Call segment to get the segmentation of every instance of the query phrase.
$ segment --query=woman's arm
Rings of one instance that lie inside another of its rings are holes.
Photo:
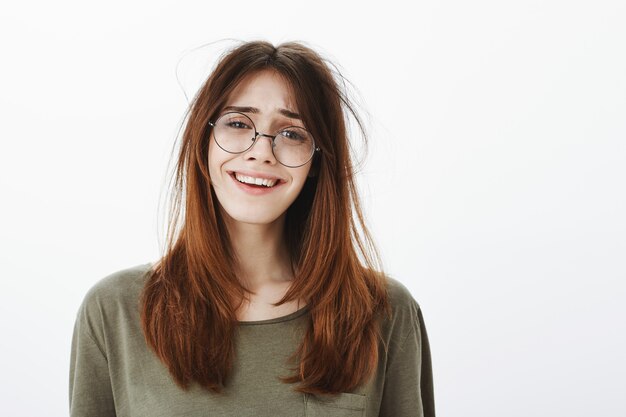
[[[421,310],[418,305],[414,303],[411,316],[412,325],[407,335],[390,357],[390,362],[387,369],[380,411],[380,417],[390,417],[394,416],[411,417],[435,417],[432,366],[429,342]]]
[[[107,359],[103,349],[95,340],[89,330],[85,314],[84,304],[80,309],[75,324],[71,349],[70,370],[69,391],[70,417],[115,417],[116,414]]]

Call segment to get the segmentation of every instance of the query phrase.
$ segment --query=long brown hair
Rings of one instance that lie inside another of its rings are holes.
[[[291,375],[280,378],[284,383],[300,383],[293,390],[313,394],[335,393],[351,391],[372,377],[378,362],[381,318],[390,312],[385,282],[377,253],[365,224],[359,202],[350,152],[347,124],[350,115],[363,132],[363,126],[345,90],[345,82],[335,66],[301,43],[291,42],[276,46],[264,41],[242,43],[224,55],[191,103],[176,167],[166,252],[148,278],[141,297],[141,322],[147,343],[166,366],[176,383],[185,390],[193,381],[218,394],[226,383],[234,361],[237,300],[243,299],[249,293],[234,274],[236,261],[209,177],[208,160],[209,123],[218,115],[230,93],[247,74],[266,69],[275,70],[291,84],[303,123],[312,134],[321,151],[313,162],[314,176],[308,178],[299,196],[286,212],[285,233],[296,275],[288,291],[276,305],[299,299],[306,300],[310,311],[308,325],[300,345],[291,357],[298,364]]]

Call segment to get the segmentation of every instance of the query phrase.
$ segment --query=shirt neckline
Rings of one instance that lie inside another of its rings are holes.
[[[274,318],[270,319],[259,320],[249,321],[238,321],[238,324],[243,326],[254,325],[259,325],[279,323],[287,321],[293,320],[305,314],[309,310],[309,306],[305,305],[304,307],[298,310],[287,315]]]

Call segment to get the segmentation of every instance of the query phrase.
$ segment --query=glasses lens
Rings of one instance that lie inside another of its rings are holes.
[[[299,127],[290,127],[280,131],[277,135],[274,142],[275,143],[274,152],[276,158],[284,165],[295,167],[300,166],[308,162],[311,158],[314,152],[314,142],[312,137],[308,131]]]
[[[243,114],[239,113],[227,113],[219,117],[214,128],[214,136],[217,143],[221,148],[228,152],[237,153],[245,151],[252,145],[255,134],[255,130],[254,125],[250,118]]]

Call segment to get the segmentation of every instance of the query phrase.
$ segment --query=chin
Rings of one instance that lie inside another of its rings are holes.
[[[285,213],[276,213],[278,212],[266,213],[257,211],[241,210],[229,210],[222,208],[223,213],[225,213],[227,218],[231,221],[244,224],[257,225],[269,225],[278,221],[283,217]]]

